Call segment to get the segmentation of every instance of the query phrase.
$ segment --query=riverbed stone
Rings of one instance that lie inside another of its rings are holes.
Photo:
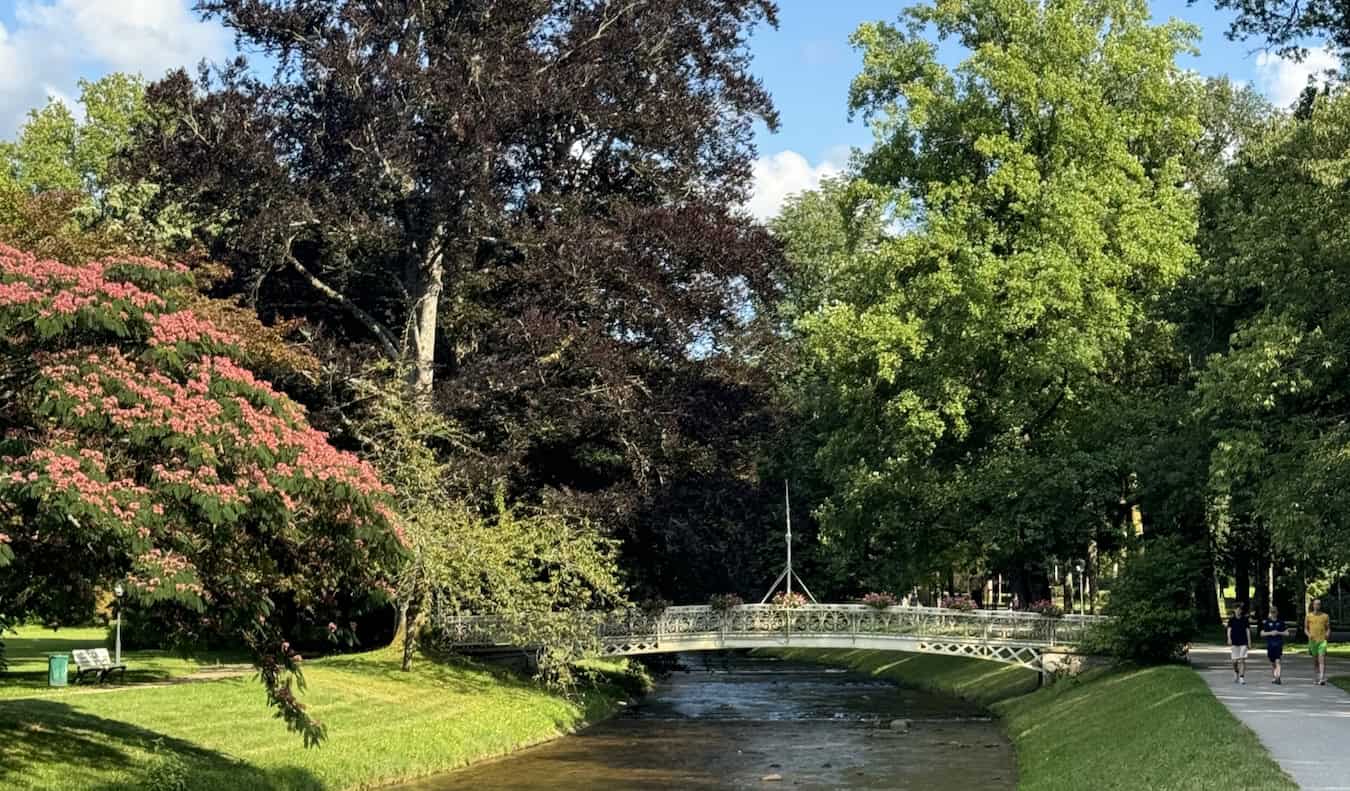
[[[766,775],[761,778],[763,782],[771,782],[780,781],[783,779],[781,774],[774,773]]]
[[[896,719],[888,722],[888,729],[900,732],[908,732],[910,729],[912,724],[910,720],[906,719]]]

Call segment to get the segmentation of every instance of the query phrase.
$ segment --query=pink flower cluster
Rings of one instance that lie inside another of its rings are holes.
[[[0,244],[0,307],[30,306],[37,307],[41,316],[76,313],[86,308],[111,302],[143,309],[164,306],[164,299],[132,284],[109,278],[109,269],[128,264],[146,269],[185,272],[186,268],[169,266],[148,259],[134,258],[105,259],[80,265],[69,265],[51,260],[41,260],[31,254]]]
[[[204,596],[204,588],[196,578],[196,567],[184,556],[173,551],[153,548],[135,558],[139,573],[127,575],[127,583],[147,595],[163,594],[200,597]]]
[[[28,484],[49,483],[52,491],[70,495],[91,508],[104,513],[121,522],[134,522],[150,495],[149,490],[129,480],[109,480],[103,455],[96,450],[57,446],[53,448],[37,448],[27,456],[15,460],[17,465],[30,468],[28,474],[18,471],[10,472],[9,481],[14,484]]]
[[[152,336],[147,340],[150,346],[172,345],[183,342],[198,344],[209,342],[214,345],[225,346],[235,343],[234,337],[219,330],[210,322],[200,318],[190,311],[185,310],[156,315],[151,313],[144,314],[144,318],[150,326]]]

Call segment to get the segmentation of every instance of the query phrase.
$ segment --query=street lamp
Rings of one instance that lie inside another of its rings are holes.
[[[1084,573],[1086,564],[1082,559],[1074,561],[1074,567],[1078,574],[1080,609],[1080,614],[1085,614],[1085,586]]]
[[[120,582],[115,585],[113,592],[116,598],[116,611],[115,644],[115,653],[114,664],[121,665],[121,642],[120,638],[122,605],[121,601],[125,593],[124,587]]]

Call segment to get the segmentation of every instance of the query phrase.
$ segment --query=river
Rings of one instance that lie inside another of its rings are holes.
[[[444,791],[474,789],[624,790],[635,789],[919,789],[945,791],[973,788],[991,791],[1015,788],[1016,771],[1012,750],[1000,727],[976,708],[950,696],[910,690],[867,676],[810,665],[732,654],[691,654],[677,657],[682,668],[662,679],[651,694],[621,714],[576,734],[496,760],[399,787],[405,791]],[[909,720],[909,729],[888,727],[896,720]]]

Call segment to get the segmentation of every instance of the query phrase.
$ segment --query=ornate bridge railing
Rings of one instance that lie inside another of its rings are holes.
[[[619,655],[793,645],[805,647],[860,647],[972,656],[1042,669],[1041,657],[1047,651],[1071,651],[1092,624],[1105,620],[1096,616],[1069,616],[1049,618],[1032,613],[978,610],[970,612],[926,607],[894,607],[881,611],[863,605],[823,604],[788,609],[772,605],[744,605],[720,612],[706,606],[671,607],[656,615],[635,610],[606,613],[547,614],[542,621],[567,621],[549,627],[554,634],[564,628],[573,635],[589,637],[600,655]],[[523,641],[520,621],[502,616],[473,616],[449,619],[442,627],[450,644],[465,649],[510,645]]]

